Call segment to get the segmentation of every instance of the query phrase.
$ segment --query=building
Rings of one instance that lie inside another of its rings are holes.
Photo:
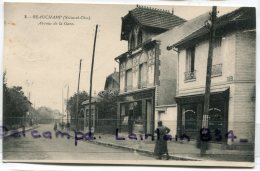
[[[118,91],[119,89],[119,72],[116,71],[116,68],[115,71],[111,74],[106,77],[105,85],[104,90],[113,90]]]
[[[91,102],[91,118],[89,118],[89,100],[83,101],[81,105],[82,106],[80,112],[79,111],[79,116],[78,120],[79,130],[89,131],[89,119],[91,119],[91,131],[94,132],[96,131],[96,127],[98,118],[98,110],[97,103],[100,102],[100,98],[98,96],[96,97],[92,97]]]
[[[221,144],[246,145],[254,145],[255,111],[255,94],[256,52],[256,31],[255,27],[256,17],[254,8],[240,8],[232,12],[224,15],[217,18],[216,25],[216,35],[214,45],[211,83],[210,110],[208,120],[208,125],[213,137],[211,141],[220,142],[224,142]],[[204,26],[176,42],[172,45],[178,50],[178,61],[177,94],[176,99],[178,111],[177,122],[177,131],[180,135],[184,133],[188,134],[193,139],[195,140],[201,126],[198,116],[202,115],[204,101],[206,73],[209,42],[209,30]],[[214,137],[216,134],[221,135],[221,139]]]
[[[155,109],[157,105],[160,108],[158,113],[164,113],[167,105],[175,107],[174,99],[176,90],[176,70],[174,59],[167,55],[161,58],[161,55],[165,53],[173,53],[166,50],[166,46],[161,48],[161,42],[164,40],[158,40],[152,39],[157,35],[162,34],[171,29],[182,24],[186,21],[170,12],[158,9],[138,6],[122,18],[121,40],[128,41],[128,51],[115,58],[115,59],[119,64],[119,77],[120,89],[118,98],[117,119],[117,127],[121,132],[130,133],[153,133],[155,125]]]
[[[119,74],[115,69],[115,71],[106,77],[105,86],[104,85],[104,90],[99,92],[97,96],[91,98],[91,115],[92,113],[91,122],[91,128],[92,132],[105,133],[114,133],[116,129],[116,104],[114,99],[116,99],[119,89]],[[79,117],[79,121],[80,129],[83,130],[87,131],[89,129],[88,124],[89,126],[89,100],[87,100],[81,103],[82,107],[80,111]],[[112,107],[115,106],[114,108]]]

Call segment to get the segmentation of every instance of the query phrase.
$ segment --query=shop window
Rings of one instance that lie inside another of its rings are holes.
[[[224,102],[217,101],[219,102],[212,102],[212,103],[209,110],[209,129],[213,131],[216,130],[223,130],[224,126]]]
[[[189,104],[191,105],[186,105],[184,108],[184,116],[182,117],[186,118],[184,120],[184,124],[185,130],[190,130],[192,131],[197,129],[197,105]]]

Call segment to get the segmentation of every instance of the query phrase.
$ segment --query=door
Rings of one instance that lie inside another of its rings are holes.
[[[226,102],[222,101],[216,101],[211,103],[209,111],[209,124],[208,126],[210,131],[214,138],[213,137],[212,141],[221,141],[225,139],[225,123],[226,125],[224,114],[225,114],[224,103]]]

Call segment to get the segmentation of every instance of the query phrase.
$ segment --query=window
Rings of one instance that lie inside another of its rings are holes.
[[[222,37],[216,37],[214,40],[214,48],[213,53],[212,70],[212,77],[222,76],[222,66],[223,58],[221,50],[222,41]]]
[[[147,83],[147,63],[145,63],[147,62],[143,63],[140,65],[139,66],[139,82],[138,87],[141,88],[146,87]]]
[[[132,88],[132,69],[130,69],[126,71],[125,86],[125,91],[131,90]]]
[[[186,66],[186,71],[189,72],[194,72],[195,68],[195,47],[193,47],[188,49],[187,50]]]
[[[134,49],[135,47],[135,39],[134,35],[132,35],[130,41],[130,49]]]
[[[186,51],[186,65],[185,80],[191,80],[196,78],[195,75],[195,47],[190,47],[192,48],[188,48]]]
[[[142,44],[142,32],[143,31],[139,30],[138,35],[137,39],[138,37],[138,45]]]

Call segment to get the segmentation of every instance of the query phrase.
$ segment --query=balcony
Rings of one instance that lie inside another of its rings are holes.
[[[132,90],[133,89],[132,85],[128,85],[130,86],[127,86],[124,88],[124,92],[127,92]]]
[[[212,71],[211,76],[213,77],[222,76],[222,64],[215,64],[217,65],[212,65]]]
[[[190,72],[186,72],[184,73],[185,77],[185,80],[183,81],[187,82],[196,80],[196,71],[191,72],[189,71]]]
[[[147,81],[141,81],[143,82],[139,82],[138,85],[138,89],[145,88],[147,87]]]

